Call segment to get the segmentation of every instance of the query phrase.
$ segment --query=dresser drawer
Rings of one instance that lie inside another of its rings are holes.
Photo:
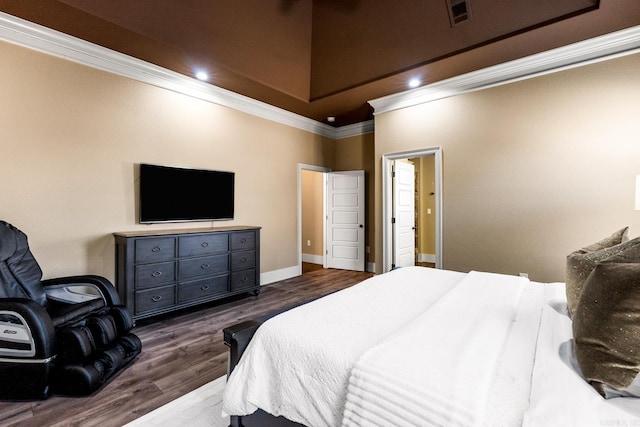
[[[227,252],[229,247],[228,238],[228,234],[224,233],[218,234],[207,234],[188,236],[181,236],[178,241],[179,251],[179,256],[184,257],[222,253]]]
[[[239,290],[239,289],[255,287],[257,285],[256,274],[256,269],[249,269],[231,273],[231,282],[230,286],[232,291]]]
[[[199,277],[216,275],[228,272],[229,268],[229,258],[227,254],[219,255],[186,259],[179,260],[179,271],[178,275],[180,280]]]
[[[135,241],[135,262],[137,263],[156,262],[171,259],[175,257],[175,238],[171,237],[164,237],[160,238],[142,238]]]
[[[253,231],[249,231],[247,232],[243,232],[231,233],[231,249],[232,251],[256,249],[256,233]]]
[[[135,315],[146,312],[168,307],[175,305],[175,285],[171,285],[162,287],[140,291],[137,291],[135,297]]]
[[[235,252],[231,253],[231,270],[236,271],[245,269],[250,268],[256,268],[256,251],[245,251],[243,252]]]
[[[136,289],[141,289],[155,287],[165,284],[171,283],[176,280],[175,268],[175,264],[174,260],[169,262],[137,265],[135,268],[135,285]]]
[[[228,292],[229,284],[229,277],[227,274],[219,276],[188,282],[180,283],[178,289],[178,297],[179,303],[183,303],[208,297],[219,294],[223,294]]]

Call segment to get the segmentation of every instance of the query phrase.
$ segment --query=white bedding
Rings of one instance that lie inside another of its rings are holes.
[[[224,397],[223,412],[232,415],[245,415],[254,412],[258,407],[274,415],[282,415],[291,420],[313,427],[340,425],[350,372],[360,355],[373,346],[393,334],[422,313],[463,279],[464,273],[415,267],[398,269],[386,274],[373,277],[359,284],[279,315],[266,321],[257,331],[240,361],[229,378]]]
[[[458,285],[396,335],[366,352],[357,362],[352,371],[344,414],[343,426],[471,426],[478,425],[484,420],[487,400],[510,328],[516,318],[522,294],[528,280],[519,277],[475,272],[470,272]]]
[[[412,425],[430,425],[425,420],[435,420],[434,425],[526,426],[640,426],[640,399],[622,398],[604,400],[581,378],[571,363],[571,322],[567,315],[563,284],[524,283],[521,278],[483,273],[466,274],[442,270],[415,267],[401,269],[369,279],[355,286],[276,316],[261,326],[229,379],[225,392],[223,410],[224,414],[247,415],[259,408],[309,426],[340,426],[345,413],[345,425],[349,426],[354,412],[362,411],[352,425],[390,425],[383,419],[376,424],[376,414],[386,407],[392,384],[399,385],[405,395],[398,405],[430,392],[430,402],[408,403],[415,414],[430,404],[432,412]],[[370,378],[387,378],[378,390],[366,391],[362,399],[347,393],[350,377],[356,366],[367,369],[367,358],[381,359]],[[408,354],[414,365],[399,363],[392,355],[417,343],[418,347]],[[510,290],[497,301],[494,292],[481,290],[503,286]],[[468,279],[471,275],[479,277],[484,286],[473,289]],[[426,369],[425,364],[442,364],[441,370]],[[383,402],[372,403],[376,393],[385,397]],[[433,397],[446,396],[443,404]],[[420,388],[427,381],[432,387]],[[439,424],[436,412],[442,413]]]
[[[564,283],[546,285],[546,302],[543,307],[539,335],[536,352],[529,406],[524,417],[523,427],[558,426],[602,427],[606,426],[627,427],[640,426],[640,399],[626,397],[622,398],[604,399],[590,386],[583,379],[575,362],[572,346],[572,330],[571,321],[568,315]]]

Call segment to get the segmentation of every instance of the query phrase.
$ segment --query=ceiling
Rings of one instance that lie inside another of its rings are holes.
[[[372,109],[366,101],[406,90],[409,78],[419,78],[423,85],[640,24],[640,3],[636,0],[226,0],[42,0],[35,2],[0,0],[1,11],[192,77],[199,69],[209,74],[209,83],[333,126],[343,126],[372,119]],[[465,6],[457,6],[457,11],[467,11],[467,21],[452,25],[449,5],[465,1]],[[330,115],[336,120],[327,122]]]

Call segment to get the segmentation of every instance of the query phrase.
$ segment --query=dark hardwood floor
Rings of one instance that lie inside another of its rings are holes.
[[[80,398],[52,397],[44,401],[30,402],[0,402],[0,426],[121,426],[217,378],[226,374],[227,348],[223,342],[223,329],[233,324],[348,287],[371,276],[373,274],[340,270],[317,269],[298,277],[263,286],[259,296],[244,296],[220,302],[152,321],[139,321],[134,331],[141,339],[143,344],[142,353],[131,366],[93,396]]]

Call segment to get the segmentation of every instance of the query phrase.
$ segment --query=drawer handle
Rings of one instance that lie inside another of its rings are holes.
[[[160,277],[162,274],[162,272],[160,271],[154,271],[152,274],[153,277]]]
[[[247,258],[246,257],[242,257],[244,258],[241,258],[240,262],[243,263],[247,262]]]
[[[247,243],[247,239],[246,238],[242,238],[241,241],[242,245],[243,244]]]
[[[157,295],[153,297],[152,296],[152,301],[155,302],[159,302],[162,298],[162,296],[161,295]]]
[[[201,245],[203,247],[208,247],[208,242],[202,242]]]
[[[207,269],[211,266],[207,263],[205,263],[201,265],[201,268],[203,269]]]
[[[242,282],[246,282],[248,279],[249,278],[245,276],[244,275],[241,279]]]
[[[205,291],[209,289],[209,285],[204,285],[199,288],[203,291]]]
[[[161,250],[161,248],[157,246],[154,247],[150,250],[155,253],[160,252]]]

